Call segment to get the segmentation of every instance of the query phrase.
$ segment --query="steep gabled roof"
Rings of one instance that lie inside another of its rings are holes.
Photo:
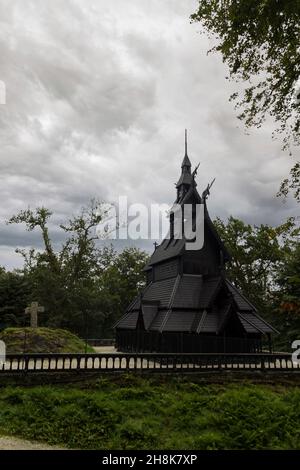
[[[218,324],[218,316],[216,312],[208,312],[204,309],[203,314],[201,320],[197,329],[197,333],[215,333],[217,332]]]
[[[220,289],[222,285],[223,281],[221,276],[217,276],[219,277],[215,277],[207,278],[204,280],[200,295],[200,301],[198,307],[203,309],[208,308],[212,305],[211,304],[215,298]]]
[[[158,305],[160,305],[156,302],[157,303],[149,304],[143,304],[142,302],[141,311],[145,330],[148,330],[157,314],[158,310]]]
[[[181,276],[174,298],[172,306],[174,308],[183,308],[187,309],[192,308],[197,309],[199,306],[202,289],[203,281],[203,277],[200,275],[191,275],[185,274]]]
[[[152,323],[151,322],[150,330],[153,331],[161,331],[162,326],[165,321],[168,314],[168,310],[159,310],[157,314]]]
[[[143,300],[150,301],[159,301],[161,307],[168,307],[170,303],[172,296],[175,284],[177,278],[173,277],[175,278],[170,278],[157,281],[149,284],[149,288],[144,292],[143,296]]]
[[[128,312],[115,323],[114,328],[127,329],[136,329],[139,315],[139,311],[132,311]]]
[[[153,253],[148,263],[145,268],[145,270],[149,269],[153,264],[159,263],[168,259],[174,258],[181,255],[184,250],[185,246],[185,240],[184,238],[176,240],[171,240],[166,237],[161,244],[157,246],[156,250]]]
[[[193,182],[193,178],[190,172],[183,172],[181,175],[179,180],[176,185],[177,188],[183,184],[186,185],[191,185]]]
[[[218,323],[217,334],[218,334],[223,330],[226,325],[227,321],[230,317],[232,309],[232,301],[229,302],[224,305],[224,306],[219,309],[218,316]]]
[[[253,311],[257,312],[255,306],[237,289],[227,278],[226,280],[226,285],[228,286],[229,290],[232,294],[235,302],[239,310],[244,311]]]
[[[263,319],[255,313],[239,312],[238,315],[241,321],[243,326],[247,333],[261,333],[265,334],[270,333],[278,333],[278,331],[269,324]]]
[[[162,331],[167,332],[175,331],[190,332],[192,328],[193,321],[195,317],[195,310],[187,311],[182,311],[172,310],[169,314],[164,325],[162,327]]]
[[[145,271],[153,265],[167,260],[173,258],[180,256],[185,252],[186,239],[183,235],[182,239],[175,239],[165,238],[160,245],[157,246],[155,250],[151,256],[149,261],[145,267]],[[222,250],[224,258],[224,261],[230,260],[231,257],[220,237],[212,221],[211,220],[205,205],[204,216],[204,222],[209,232],[216,242],[220,250]],[[187,193],[183,200],[180,204],[185,204],[189,198]],[[201,199],[195,188],[190,189],[191,192],[195,191],[200,199]]]

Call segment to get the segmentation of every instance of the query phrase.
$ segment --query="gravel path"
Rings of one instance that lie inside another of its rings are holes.
[[[34,442],[13,437],[6,437],[0,436],[0,450],[57,450],[60,448],[52,446],[46,444]]]

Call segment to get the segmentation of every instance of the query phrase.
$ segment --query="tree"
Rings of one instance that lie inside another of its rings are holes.
[[[39,252],[32,249],[28,253],[18,250],[23,255],[25,263],[24,271],[29,277],[33,287],[31,293],[33,300],[37,300],[46,307],[45,321],[51,326],[59,326],[69,328],[77,332],[82,329],[83,319],[83,302],[88,309],[92,301],[95,282],[95,274],[98,268],[97,259],[97,250],[95,246],[96,235],[95,230],[97,226],[102,220],[104,215],[99,202],[93,200],[88,208],[83,208],[80,214],[73,217],[67,224],[59,226],[67,236],[59,252],[55,252],[49,233],[48,222],[53,213],[44,207],[38,208],[34,211],[27,209],[12,217],[7,223],[24,223],[28,232],[39,228],[44,245],[44,250]]]
[[[0,330],[8,326],[23,326],[25,322],[25,315],[24,311],[27,305],[30,294],[31,285],[27,277],[17,272],[7,272],[3,269],[0,269]]]
[[[48,224],[52,214],[48,209],[38,208],[34,211],[30,210],[22,211],[10,219],[8,223],[24,223],[27,230],[39,230],[45,247],[42,251],[29,250],[28,252],[17,250],[24,257],[24,266],[23,273],[31,283],[30,300],[38,300],[46,309],[42,320],[47,326],[67,328],[82,336],[98,337],[112,334],[112,325],[123,312],[132,298],[142,286],[144,278],[143,269],[147,259],[147,254],[139,250],[130,248],[118,253],[111,247],[99,248],[96,244],[97,239],[96,228],[103,219],[106,211],[99,202],[93,201],[87,208],[83,208],[80,214],[73,217],[66,223],[59,225],[65,236],[65,241],[59,250],[55,251],[49,234]]]
[[[291,249],[286,252],[283,262],[279,270],[276,274],[276,281],[278,288],[275,298],[276,316],[276,326],[281,333],[280,337],[278,340],[278,348],[281,350],[290,350],[292,342],[296,339],[299,339],[300,331],[300,243],[299,240],[292,245]]]
[[[103,320],[102,329],[109,336],[113,334],[112,326],[124,313],[129,305],[139,292],[145,286],[145,276],[143,270],[149,257],[148,254],[135,248],[126,248],[119,254],[114,252],[110,263],[106,265],[106,269],[104,269],[100,277],[99,282],[101,289],[101,298],[103,302],[102,310],[106,314],[102,316]]]
[[[241,94],[237,91],[230,98],[236,102],[236,108],[241,110],[238,117],[245,121],[246,127],[255,126],[260,127],[269,114],[277,124],[276,131],[283,134],[284,149],[289,147],[291,142],[299,146],[300,140],[300,0],[200,0],[197,11],[191,15],[192,21],[201,23],[207,32],[218,38],[218,43],[209,52],[213,51],[222,53],[224,63],[228,65],[230,78],[245,85]],[[296,184],[299,189],[299,174]]]
[[[218,218],[215,222],[221,237],[232,255],[232,260],[227,264],[226,274],[235,285],[241,289],[262,315],[279,331],[280,335],[274,337],[274,347],[281,351],[290,350],[291,342],[300,334],[300,316],[299,312],[300,300],[300,258],[299,237],[300,229],[296,227],[294,220],[290,219],[285,223],[276,227],[271,227],[267,225],[252,226],[230,216],[226,224]]]
[[[299,242],[295,244],[294,248],[287,253],[286,254],[283,265],[279,271],[277,278],[277,282],[280,287],[280,292],[278,297],[280,298],[280,308],[283,312],[290,313],[293,315],[297,315],[300,321],[300,244]]]
[[[252,226],[230,216],[226,224],[218,218],[215,222],[221,237],[232,256],[232,260],[228,264],[226,271],[228,276],[231,280],[249,299],[262,313],[267,313],[272,307],[274,291],[276,290],[276,282],[275,278],[278,271],[285,258],[285,254],[290,250],[290,246],[293,241],[298,235],[299,231],[295,226],[294,220],[290,219],[285,223],[277,227],[273,227],[263,224],[259,226]]]
[[[277,195],[286,197],[287,196],[289,192],[294,192],[294,196],[297,201],[300,202],[300,183],[299,185],[300,179],[300,161],[293,166],[293,167],[290,172],[290,178],[288,178],[284,179],[282,183],[279,191]]]

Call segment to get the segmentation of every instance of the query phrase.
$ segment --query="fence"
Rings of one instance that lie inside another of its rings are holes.
[[[5,363],[0,364],[0,376],[7,373],[12,374],[24,373],[51,372],[89,371],[112,372],[116,371],[165,372],[183,373],[187,372],[248,371],[278,371],[295,372],[300,371],[300,365],[292,361],[291,354],[240,354],[224,353],[206,354],[202,353],[194,354],[177,354],[141,353],[88,354],[69,354],[7,354]]]

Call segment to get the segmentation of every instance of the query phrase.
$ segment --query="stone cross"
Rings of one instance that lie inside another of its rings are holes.
[[[40,313],[44,312],[44,307],[38,305],[38,302],[32,302],[30,306],[25,309],[25,313],[28,314],[30,314],[30,326],[33,328],[37,328],[38,326],[38,313]]]

